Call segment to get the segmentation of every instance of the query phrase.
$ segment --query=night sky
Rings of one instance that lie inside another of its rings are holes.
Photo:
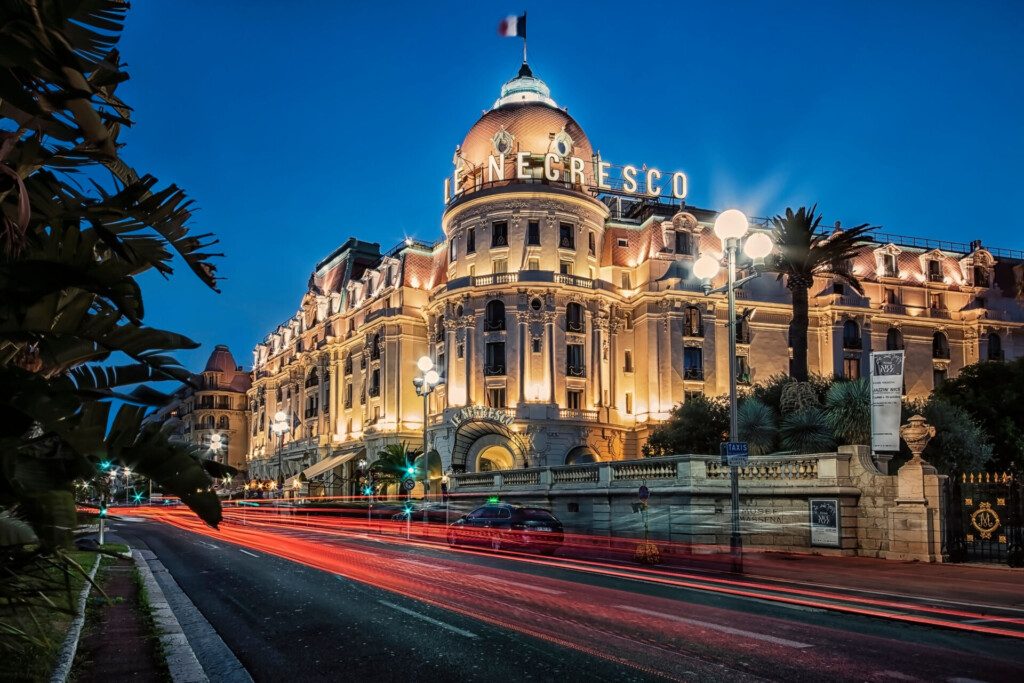
[[[1024,144],[1024,90],[1020,87],[1024,53],[1024,4],[1017,2],[761,2],[559,3],[529,5],[530,63],[608,161],[687,171],[691,204],[707,208],[738,208],[759,217],[817,201],[828,222],[879,224],[889,232],[1021,248],[1019,220]],[[215,343],[228,343],[240,363],[250,366],[252,345],[295,311],[315,262],[352,235],[390,247],[407,235],[430,241],[439,238],[443,183],[455,146],[520,65],[521,41],[496,35],[498,20],[525,7],[494,3],[175,0],[133,3],[121,49],[132,79],[118,91],[135,110],[136,126],[123,135],[125,158],[139,170],[185,187],[201,208],[192,225],[221,237],[223,294],[210,293],[183,267],[170,282],[144,277],[148,324],[184,332],[204,346],[180,357],[198,370]]]

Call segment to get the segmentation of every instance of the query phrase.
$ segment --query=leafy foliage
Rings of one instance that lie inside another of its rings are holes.
[[[964,367],[956,378],[948,380],[935,390],[934,395],[967,412],[973,419],[990,437],[994,455],[991,463],[996,469],[1005,470],[1014,464],[1024,470],[1024,408],[1024,357],[1008,362],[982,362]]]
[[[409,467],[413,467],[417,457],[422,453],[416,449],[411,449],[406,442],[389,444],[377,452],[377,457],[369,467],[375,482],[386,485],[396,483],[402,479]]]
[[[831,431],[827,413],[817,408],[806,408],[783,417],[780,426],[780,440],[782,447],[786,450],[801,453],[814,453],[830,451],[835,447],[836,443]]]
[[[793,308],[792,335],[793,363],[793,377],[800,381],[808,381],[807,352],[808,326],[808,290],[813,284],[815,276],[829,276],[846,283],[859,292],[863,291],[860,282],[847,267],[848,260],[858,253],[860,244],[875,228],[866,224],[835,231],[827,236],[820,230],[821,216],[814,205],[809,209],[801,207],[795,212],[788,207],[784,216],[777,216],[772,219],[774,241],[776,248],[766,261],[766,271],[777,273],[780,280],[785,278],[787,287],[791,292]]]
[[[670,418],[664,423],[655,427],[643,449],[643,456],[648,457],[686,453],[709,454],[717,453],[729,430],[729,412],[727,403],[720,398],[710,398],[698,394],[673,408]]]
[[[993,448],[990,438],[981,425],[964,409],[933,393],[927,401],[907,402],[903,409],[904,420],[915,414],[922,414],[937,431],[921,455],[941,473],[984,471],[993,460]],[[903,443],[899,463],[909,459],[910,451]]]
[[[857,380],[837,381],[828,389],[825,404],[828,424],[835,439],[840,445],[871,444],[871,406],[870,385],[867,379],[862,378]]]
[[[751,455],[761,455],[769,453],[774,450],[778,429],[778,419],[774,409],[756,397],[748,397],[739,405],[737,415],[738,435],[741,441],[748,442]]]
[[[0,506],[27,520],[44,550],[67,544],[74,525],[73,481],[95,477],[100,459],[127,466],[179,497],[214,527],[222,515],[207,472],[196,448],[168,440],[169,425],[143,425],[147,411],[166,402],[169,396],[143,384],[153,380],[190,381],[190,373],[170,354],[198,346],[185,336],[145,325],[142,293],[136,277],[150,269],[169,277],[176,256],[209,287],[217,289],[210,235],[191,234],[192,204],[182,190],[135,171],[120,157],[119,131],[130,123],[130,109],[114,92],[127,77],[116,48],[129,5],[118,0],[24,0],[4,3],[0,34],[0,345],[0,497]]]

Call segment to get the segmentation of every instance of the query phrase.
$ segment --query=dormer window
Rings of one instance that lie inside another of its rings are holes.
[[[988,271],[985,267],[977,265],[973,269],[973,281],[975,287],[989,287],[990,283]]]
[[[898,273],[896,257],[894,254],[884,254],[882,259],[883,269],[883,277],[894,278],[898,277]]]
[[[691,245],[691,235],[687,232],[675,232],[675,252],[678,254],[692,254]]]
[[[934,282],[941,282],[943,279],[941,265],[940,261],[934,259],[927,261],[927,276],[929,281]]]

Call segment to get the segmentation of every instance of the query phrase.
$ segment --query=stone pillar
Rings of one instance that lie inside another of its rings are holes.
[[[915,414],[899,431],[914,456],[897,472],[897,494],[896,505],[889,510],[889,549],[885,554],[886,559],[913,560],[928,562],[942,561],[941,550],[941,521],[940,517],[941,493],[940,479],[934,467],[921,458],[921,454],[935,433],[934,427],[927,424],[924,417]]]
[[[518,380],[519,385],[518,390],[518,403],[522,405],[525,401],[525,390],[528,380],[528,364],[529,353],[527,347],[528,343],[527,336],[527,332],[528,314],[520,312],[517,316],[519,331],[519,357]]]
[[[474,388],[473,359],[475,351],[473,343],[475,335],[475,316],[467,316],[467,325],[465,329],[465,342],[464,347],[465,359],[466,405],[474,405]]]
[[[554,328],[554,315],[548,315],[546,321],[546,339],[548,358],[548,387],[549,393],[548,402],[553,404],[556,403],[555,392],[556,377],[555,372],[555,351]]]

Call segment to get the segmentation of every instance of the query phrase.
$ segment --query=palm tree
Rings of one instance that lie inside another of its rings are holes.
[[[807,351],[808,327],[808,292],[816,276],[832,276],[848,284],[859,293],[863,292],[860,282],[847,267],[848,260],[858,254],[860,242],[876,227],[863,224],[852,228],[837,230],[828,236],[819,231],[821,216],[813,205],[810,209],[801,206],[796,212],[787,207],[785,215],[772,218],[774,244],[778,247],[766,263],[766,271],[777,273],[780,280],[785,276],[787,288],[791,291],[793,313],[792,332],[793,363],[791,375],[798,382],[808,382]]]
[[[869,444],[871,436],[871,413],[870,384],[866,378],[847,381],[837,381],[829,388],[826,399],[826,410],[829,425],[836,440],[841,444]]]
[[[373,473],[375,481],[385,484],[395,483],[408,473],[410,468],[414,468],[416,458],[420,456],[420,451],[416,449],[410,449],[406,442],[389,444],[377,452],[377,459],[368,467]]]

